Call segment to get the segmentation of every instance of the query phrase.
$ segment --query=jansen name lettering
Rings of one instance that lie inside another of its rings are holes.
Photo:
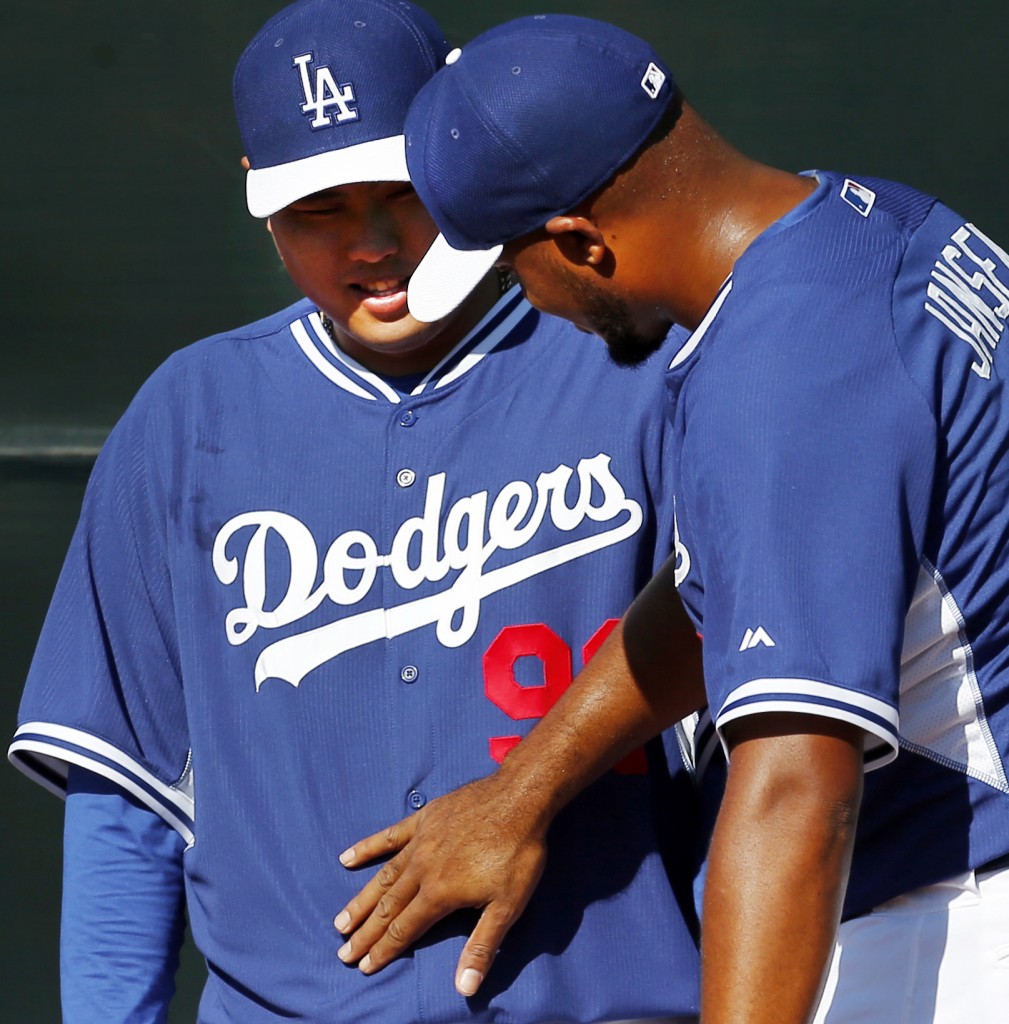
[[[927,292],[926,310],[973,348],[976,358],[970,369],[984,380],[990,379],[994,351],[1002,336],[1009,314],[1009,254],[971,224],[966,224],[956,231],[934,266]]]

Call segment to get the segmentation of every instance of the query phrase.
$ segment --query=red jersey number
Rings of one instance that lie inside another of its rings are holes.
[[[484,685],[486,696],[512,720],[524,720],[543,717],[570,684],[573,677],[571,650],[564,640],[543,623],[504,627],[483,655]],[[516,677],[515,664],[523,657],[534,657],[541,663],[543,683],[523,686]],[[582,649],[583,665],[591,659],[619,621],[610,618],[595,632]],[[626,774],[643,774],[646,770],[646,760],[643,748],[638,748],[616,765],[614,770]],[[490,737],[490,755],[499,764],[508,752],[520,742],[520,735]]]

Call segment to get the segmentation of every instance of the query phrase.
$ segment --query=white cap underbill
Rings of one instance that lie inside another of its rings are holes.
[[[358,182],[410,181],[406,162],[404,136],[398,135],[325,152],[277,166],[252,169],[248,172],[246,182],[248,210],[254,217],[266,218],[294,202],[325,189]]]
[[[485,250],[464,251],[452,248],[440,233],[410,278],[407,296],[409,311],[416,320],[426,323],[433,323],[442,320],[460,306],[496,263],[502,250],[501,245]]]

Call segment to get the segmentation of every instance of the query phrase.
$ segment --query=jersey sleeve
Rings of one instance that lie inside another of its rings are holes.
[[[185,927],[183,891],[183,839],[160,818],[110,781],[73,765],[69,766],[64,831],[63,900],[60,939],[60,986],[64,1018],[77,1024],[108,1024],[112,1021],[129,1021],[138,1024],[162,1024],[167,1018]]]
[[[82,510],[35,652],[20,706],[17,731],[8,756],[17,767],[55,793],[64,794],[68,765],[77,764],[112,781],[163,817],[188,842],[192,842],[193,806],[188,734],[176,636],[174,597],[166,550],[166,522],[171,513],[161,495],[157,461],[147,437],[160,431],[142,391],[103,447],[88,485]]]
[[[711,386],[694,399],[686,435],[693,464],[692,499],[684,510],[690,536],[706,538],[699,559],[704,591],[702,623],[705,671],[713,718],[720,735],[730,721],[769,710],[815,714],[856,724],[866,732],[866,767],[883,764],[897,754],[898,698],[904,619],[917,573],[928,514],[936,441],[936,424],[927,403],[903,369],[889,326],[889,308],[880,302],[811,294],[807,299],[786,296],[776,309],[795,308],[791,319],[750,325],[749,340]]]

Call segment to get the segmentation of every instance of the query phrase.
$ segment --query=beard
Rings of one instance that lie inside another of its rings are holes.
[[[611,361],[622,367],[636,367],[646,361],[662,344],[665,336],[653,339],[637,333],[628,304],[620,297],[611,295],[572,274],[570,281],[578,297],[580,308],[593,332],[606,343]]]

